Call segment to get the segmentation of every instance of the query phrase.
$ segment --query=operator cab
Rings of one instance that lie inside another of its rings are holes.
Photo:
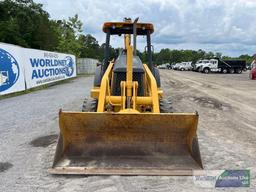
[[[110,59],[110,44],[110,37],[113,35],[119,35],[117,36],[125,35],[129,35],[133,34],[133,46],[134,50],[133,55],[133,81],[137,81],[139,86],[138,89],[138,96],[144,96],[144,83],[145,73],[143,64],[140,58],[136,54],[136,40],[137,36],[146,36],[146,40],[147,46],[146,45],[147,57],[147,65],[156,79],[158,87],[160,87],[160,80],[159,73],[155,67],[153,67],[152,58],[152,54],[151,35],[154,31],[154,26],[150,23],[141,23],[133,22],[129,19],[125,18],[125,22],[106,22],[103,26],[103,30],[106,34],[106,38],[104,54],[104,61],[103,66],[101,72],[101,79],[103,75],[108,67]],[[113,95],[121,95],[121,89],[120,82],[126,80],[126,60],[127,56],[125,47],[114,61],[113,73],[112,89],[111,91]],[[97,82],[100,83],[100,81]]]

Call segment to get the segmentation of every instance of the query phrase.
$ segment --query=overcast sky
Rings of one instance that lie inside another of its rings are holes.
[[[243,54],[252,54],[256,53],[256,0],[131,0],[127,1],[121,0],[35,0],[35,2],[42,3],[45,10],[49,12],[52,19],[66,19],[71,16],[73,16],[77,13],[84,26],[83,30],[85,34],[89,33],[96,37],[99,43],[104,43],[105,35],[102,31],[102,24],[107,21],[122,21],[124,17],[131,17],[132,19],[139,17],[141,22],[152,22],[155,27],[155,32],[152,38],[152,42],[157,52],[162,48],[181,49],[203,49],[207,51],[221,52],[225,55],[236,56]],[[120,45],[124,41],[119,41],[115,38],[113,42],[115,47]],[[145,46],[139,45],[140,50]]]

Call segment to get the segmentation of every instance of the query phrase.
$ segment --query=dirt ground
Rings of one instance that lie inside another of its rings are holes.
[[[70,191],[93,191],[102,192],[115,191],[119,192],[128,191],[169,191],[215,191],[215,189],[206,189],[195,186],[192,177],[175,176],[169,177],[152,176],[148,177],[142,176],[89,176],[54,176],[47,173],[47,169],[51,166],[55,149],[58,132],[58,111],[61,107],[65,110],[80,111],[83,99],[88,96],[94,77],[80,77],[67,83],[54,86],[46,89],[15,97],[0,100],[0,191],[8,192],[17,191],[59,191],[63,192]],[[198,111],[200,117],[198,131],[199,142],[204,168],[208,170],[231,169],[251,169],[251,187],[242,189],[218,189],[228,191],[255,191],[256,187],[256,91],[256,81],[248,80],[248,73],[238,74],[206,74],[165,70],[161,70],[162,84],[166,96],[171,98],[176,112],[191,112]]]

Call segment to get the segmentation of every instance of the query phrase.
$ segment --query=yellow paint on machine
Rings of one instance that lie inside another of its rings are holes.
[[[91,96],[97,100],[97,107],[91,112],[72,112],[60,111],[59,116],[59,120],[60,134],[57,146],[53,165],[49,172],[53,174],[74,174],[97,175],[191,175],[195,169],[203,169],[200,154],[197,137],[198,113],[160,113],[160,100],[163,96],[163,91],[157,84],[155,76],[156,70],[150,65],[142,64],[140,69],[144,72],[141,77],[143,84],[143,93],[138,94],[139,81],[133,79],[133,47],[131,44],[131,34],[133,31],[135,37],[136,26],[140,35],[153,33],[153,25],[145,23],[137,23],[137,18],[133,24],[129,19],[122,23],[109,22],[104,24],[103,31],[107,32],[112,31],[112,34],[118,34],[123,32],[124,36],[126,61],[125,62],[125,78],[121,79],[118,84],[113,81],[115,61],[107,62],[102,73],[100,86],[95,86],[91,91]],[[113,87],[119,86],[119,93],[113,93]]]
[[[191,175],[193,169],[201,169],[202,165],[197,140],[196,130],[198,119],[198,115],[193,113],[184,114],[178,113],[166,114],[138,113],[103,113],[85,112],[81,113],[77,112],[60,112],[60,117],[59,122],[61,132],[53,167],[50,172],[56,174],[84,174],[88,175],[109,174],[129,175],[133,173],[137,175]]]

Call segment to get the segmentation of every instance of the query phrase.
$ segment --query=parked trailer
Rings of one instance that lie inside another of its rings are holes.
[[[199,71],[205,73],[215,72],[228,73],[232,73],[230,74],[237,73],[242,73],[242,71],[246,71],[246,61],[244,60],[228,60],[214,59],[210,59],[209,62],[205,63],[203,63],[200,67]]]

